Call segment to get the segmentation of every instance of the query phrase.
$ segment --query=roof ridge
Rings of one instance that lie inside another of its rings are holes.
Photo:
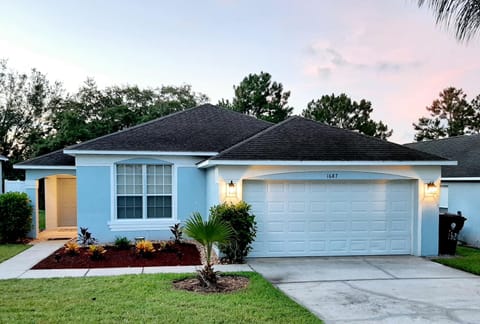
[[[347,135],[365,139],[376,142],[383,145],[388,145],[396,148],[401,151],[406,152],[410,151],[420,155],[424,159],[434,159],[438,161],[448,161],[448,159],[429,153],[410,148],[394,142],[390,142],[376,137],[363,134],[353,130],[338,127],[330,125],[300,116],[294,115],[277,124],[267,128],[228,148],[220,152],[216,155],[206,160],[213,160],[218,159],[235,149],[271,132],[284,125],[295,120],[298,120],[311,123],[316,127],[320,127],[343,133]]]
[[[166,119],[173,116],[183,113],[192,109],[199,108],[203,106],[212,105],[208,103],[205,104],[199,105],[198,105],[194,107],[175,112],[164,116],[159,117],[149,121],[136,125],[111,133],[106,134],[98,137],[93,138],[89,140],[81,142],[76,144],[70,145],[64,148],[65,149],[70,150],[68,149],[73,149],[77,146],[79,146],[85,144],[101,139],[106,138],[110,136],[116,135],[130,130],[139,128],[151,124],[160,120]]]
[[[364,134],[354,130],[342,128],[331,125],[330,125],[310,119],[302,117],[301,118],[317,123],[318,123],[324,126],[338,130],[351,133],[366,138],[380,142],[390,144],[401,148],[404,149],[417,151],[423,154],[425,154],[434,157],[438,157],[444,160],[449,160],[442,157],[422,151],[417,150],[395,142],[387,141],[389,140],[384,140],[374,136]]]
[[[148,121],[111,133],[100,136],[89,140],[68,146],[65,149],[69,150],[74,149],[79,146],[82,146],[89,143],[112,136],[124,133],[125,132],[144,127],[172,117],[198,109],[212,108],[214,109],[223,110],[225,113],[238,115],[252,119],[256,121],[264,122],[266,124],[273,124],[270,122],[258,119],[253,116],[251,116],[232,110],[209,103],[205,103],[200,105],[179,111]]]
[[[277,127],[286,123],[296,118],[297,117],[302,117],[298,116],[293,115],[295,116],[291,116],[284,120],[276,124],[271,123],[273,124],[272,125],[256,133],[249,137],[248,137],[241,141],[227,148],[220,152],[216,155],[211,157],[208,159],[204,160],[204,161],[212,159],[218,157],[227,152],[239,146],[244,144],[249,141],[254,139],[272,130],[277,128]]]

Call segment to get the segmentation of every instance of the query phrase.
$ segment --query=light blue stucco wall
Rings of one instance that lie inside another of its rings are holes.
[[[102,241],[106,238],[108,242],[112,237],[111,233],[108,227],[108,223],[110,219],[111,211],[111,168],[106,166],[79,166],[77,169],[77,224],[79,228],[84,227],[88,228],[94,237]]]
[[[216,168],[210,168],[206,170],[206,190],[205,188],[206,194],[206,204],[205,209],[204,218],[208,217],[210,208],[215,205],[219,204],[220,202],[219,188],[218,181],[216,177],[216,172],[217,172]]]
[[[428,205],[424,204],[422,211],[421,224],[421,256],[434,256],[438,255],[438,231],[439,221],[438,204],[432,204]]]
[[[193,212],[200,212],[204,217],[204,212],[206,208],[206,171],[203,169],[199,169],[195,167],[179,167],[177,170],[177,217],[179,221],[183,222],[191,216]]]
[[[110,166],[79,166],[77,169],[77,190],[78,200],[77,204],[78,212],[77,214],[79,227],[87,227],[94,237],[101,242],[113,242],[116,237],[124,236],[131,240],[138,236],[142,236],[150,240],[160,240],[169,239],[172,235],[168,227],[174,223],[185,221],[193,212],[198,211],[202,213],[206,209],[205,180],[205,170],[199,169],[195,167],[178,167],[176,170],[177,183],[174,198],[177,219],[164,226],[160,229],[149,229],[135,230],[135,226],[133,223],[127,230],[112,230],[109,224],[115,211],[112,211],[112,200],[115,194],[112,188],[112,171]]]
[[[467,218],[464,227],[460,233],[460,239],[474,246],[480,247],[480,182],[444,182],[441,184],[446,184],[448,187],[448,212],[453,213],[457,213],[457,211],[462,211],[463,216]]]

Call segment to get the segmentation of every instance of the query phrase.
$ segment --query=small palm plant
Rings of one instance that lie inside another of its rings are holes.
[[[200,213],[196,212],[185,222],[184,232],[203,246],[206,258],[206,263],[202,270],[198,271],[199,275],[198,278],[203,286],[207,287],[216,286],[217,280],[217,274],[214,270],[211,260],[212,251],[214,243],[226,243],[229,239],[233,232],[231,226],[223,221],[215,215],[211,216],[209,220],[204,221]]]

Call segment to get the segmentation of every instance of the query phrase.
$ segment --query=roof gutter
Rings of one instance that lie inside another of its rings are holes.
[[[55,165],[22,165],[16,164],[12,167],[15,169],[34,170],[32,169],[43,170],[52,170],[56,169],[67,170],[76,170],[76,166]]]
[[[63,154],[73,155],[71,156],[82,155],[138,155],[147,156],[145,155],[154,156],[163,156],[167,155],[172,156],[210,156],[208,157],[214,156],[218,154],[218,152],[208,152],[186,151],[128,151],[114,150],[110,151],[96,150],[85,150],[65,149]]]
[[[442,176],[441,181],[462,181],[460,182],[467,181],[472,181],[476,182],[480,181],[480,177],[443,177]]]
[[[206,160],[197,164],[198,168],[207,168],[220,165],[237,166],[262,165],[263,166],[446,166],[444,165],[453,166],[457,165],[457,161],[309,161],[287,160],[284,161],[280,160]]]

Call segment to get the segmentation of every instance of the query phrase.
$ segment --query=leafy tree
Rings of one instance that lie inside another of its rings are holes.
[[[290,96],[290,91],[283,91],[282,83],[272,82],[270,73],[262,72],[259,74],[250,74],[242,80],[238,86],[234,86],[234,90],[235,96],[232,101],[223,99],[218,102],[218,105],[264,120],[276,123],[284,120],[291,115],[293,108],[288,106],[288,100]]]
[[[199,271],[198,279],[199,279],[203,286],[208,287],[215,286],[217,282],[217,275],[213,268],[211,260],[212,251],[214,243],[226,243],[232,234],[232,228],[228,224],[221,220],[218,215],[213,215],[205,222],[199,212],[195,212],[185,223],[184,231],[189,236],[201,244],[204,248],[206,259],[206,263],[203,269]]]
[[[456,38],[460,41],[468,41],[476,34],[477,34],[480,28],[480,0],[418,0],[418,6],[420,7],[426,4],[429,7],[435,12],[436,22],[438,24],[444,23],[448,28],[454,28]]]
[[[78,92],[63,99],[49,118],[51,126],[49,135],[37,143],[36,150],[37,155],[46,153],[60,148],[124,129],[144,122],[195,106],[208,100],[206,95],[194,92],[189,84],[177,87],[173,86],[165,86],[155,89],[141,89],[136,86],[116,86],[100,89],[93,80],[88,79]]]
[[[374,136],[385,140],[392,135],[393,131],[388,128],[382,121],[376,122],[369,117],[373,110],[371,103],[363,99],[359,102],[353,101],[345,94],[340,94],[339,96],[331,95],[324,95],[319,99],[309,102],[306,109],[302,112],[303,117],[318,121],[333,126],[346,129],[359,131],[359,132],[370,136]]]
[[[413,123],[413,127],[417,132],[414,139],[418,141],[443,138],[460,135],[466,135],[479,132],[480,128],[478,119],[480,115],[480,98],[478,97],[473,100],[471,104],[467,101],[466,96],[462,89],[457,89],[453,87],[449,87],[440,92],[439,98],[434,100],[432,104],[426,108],[431,117],[421,117],[417,124]]]
[[[8,68],[6,60],[0,60],[0,152],[9,158],[12,163],[28,158],[31,154],[30,150],[34,142],[48,131],[46,120],[58,102],[63,92],[59,83],[52,84],[47,80],[45,75],[34,69],[28,75],[19,73]]]

